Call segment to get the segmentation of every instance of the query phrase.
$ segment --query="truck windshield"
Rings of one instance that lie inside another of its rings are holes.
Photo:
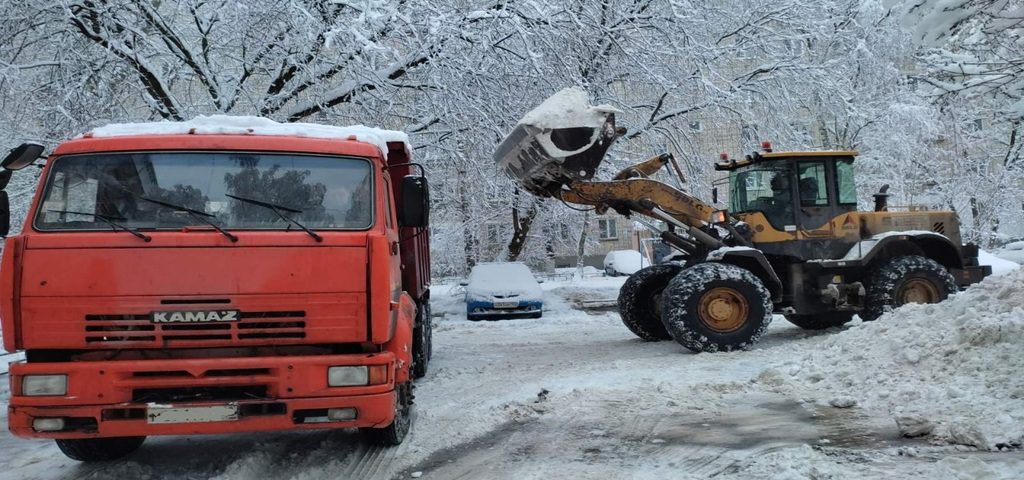
[[[201,224],[186,213],[141,200],[147,198],[211,214],[211,220],[225,229],[251,229],[270,230],[295,228],[270,209],[234,199],[229,196],[255,199],[286,207],[294,212],[289,215],[311,229],[367,229],[373,223],[373,186],[370,161],[362,158],[242,152],[140,152],[130,153],[77,155],[61,157],[53,161],[34,225],[39,230],[97,230],[110,228],[95,215],[118,219],[126,227],[140,229],[172,229]]]

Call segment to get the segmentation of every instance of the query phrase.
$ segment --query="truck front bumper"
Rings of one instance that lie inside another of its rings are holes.
[[[300,429],[383,427],[393,422],[395,407],[395,356],[389,352],[375,354],[114,361],[94,361],[12,364],[10,372],[12,397],[9,408],[9,429],[17,436],[33,438],[83,438],[226,433]],[[330,387],[327,383],[327,370],[333,366],[361,366],[386,368],[386,376],[373,385]],[[22,377],[35,374],[67,374],[67,394],[60,396],[26,396],[21,394]],[[62,419],[63,427],[55,431],[39,431],[33,426],[36,419]]]

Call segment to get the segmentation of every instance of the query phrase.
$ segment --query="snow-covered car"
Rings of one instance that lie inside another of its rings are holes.
[[[494,319],[521,316],[536,318],[542,317],[543,294],[538,281],[525,264],[518,262],[497,262],[493,263],[480,263],[473,267],[467,280],[461,283],[466,289],[467,318],[471,320]]]
[[[1024,264],[1024,241],[1015,241],[1017,242],[1012,242],[1006,245],[1001,249],[993,253],[997,256],[997,257],[1020,264]]]
[[[631,275],[645,266],[649,266],[649,264],[638,251],[632,250],[615,250],[607,253],[603,262],[605,273],[609,276]]]

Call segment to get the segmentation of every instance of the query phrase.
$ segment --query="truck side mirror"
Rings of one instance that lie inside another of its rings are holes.
[[[419,228],[426,227],[429,222],[429,191],[427,179],[422,176],[410,176],[403,177],[401,187],[401,203],[398,218],[400,226],[404,227]]]
[[[19,170],[26,167],[31,164],[40,157],[45,148],[39,143],[27,142],[11,150],[9,154],[0,162],[0,167],[6,170]]]
[[[717,187],[713,187],[712,192],[712,203],[718,204],[718,189]]]
[[[0,190],[0,237],[6,237],[10,232],[10,220],[11,214],[10,209],[9,198],[7,192]]]

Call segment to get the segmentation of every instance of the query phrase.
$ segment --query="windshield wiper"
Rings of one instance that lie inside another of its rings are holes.
[[[77,215],[90,216],[107,224],[115,231],[119,230],[128,232],[134,236],[147,242],[151,242],[151,237],[135,229],[130,228],[115,222],[115,220],[126,220],[125,218],[108,216],[100,214],[73,211],[49,209],[46,211],[50,212],[64,214],[73,214]]]
[[[301,214],[303,211],[274,204],[264,201],[241,197],[229,194],[225,194],[227,197],[247,203],[270,209],[276,213],[283,220],[300,228],[308,234],[318,242],[322,242],[322,237],[317,233],[306,227],[296,220],[286,215],[281,211]]]
[[[145,197],[132,193],[135,197],[141,200],[168,208],[177,211],[186,213],[192,218],[210,226],[233,242],[237,242],[239,237],[225,230],[214,223],[208,218],[214,218],[215,215],[202,211]]]

